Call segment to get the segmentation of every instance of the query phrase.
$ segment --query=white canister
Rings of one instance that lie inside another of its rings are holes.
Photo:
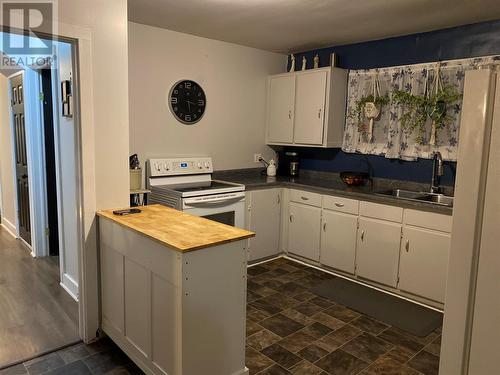
[[[276,176],[276,170],[277,170],[275,162],[273,159],[271,159],[267,168],[267,176]]]

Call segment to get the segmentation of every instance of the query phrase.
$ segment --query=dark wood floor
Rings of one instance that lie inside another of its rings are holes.
[[[33,259],[25,246],[0,227],[0,368],[12,363],[19,362],[75,342],[79,340],[78,329],[78,305],[62,288],[59,284],[60,277],[59,273],[58,258],[52,257]]]

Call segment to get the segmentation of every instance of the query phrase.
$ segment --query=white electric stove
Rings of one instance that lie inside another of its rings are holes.
[[[151,193],[148,199],[150,204],[161,204],[226,224],[238,227],[244,228],[245,185],[221,181],[212,179],[213,167],[212,158],[169,158],[167,159],[149,159],[146,164],[146,184]]]

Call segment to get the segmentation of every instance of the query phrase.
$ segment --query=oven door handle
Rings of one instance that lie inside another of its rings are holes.
[[[216,207],[227,206],[237,202],[241,201],[245,198],[243,197],[235,197],[237,198],[224,199],[209,201],[207,201],[185,202],[185,206],[190,207],[196,208],[211,207]]]

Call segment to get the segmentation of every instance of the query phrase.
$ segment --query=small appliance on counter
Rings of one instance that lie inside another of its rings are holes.
[[[278,167],[278,174],[284,176],[295,177],[299,177],[299,157],[297,152],[292,151],[288,151],[280,154],[282,160],[279,160]]]

